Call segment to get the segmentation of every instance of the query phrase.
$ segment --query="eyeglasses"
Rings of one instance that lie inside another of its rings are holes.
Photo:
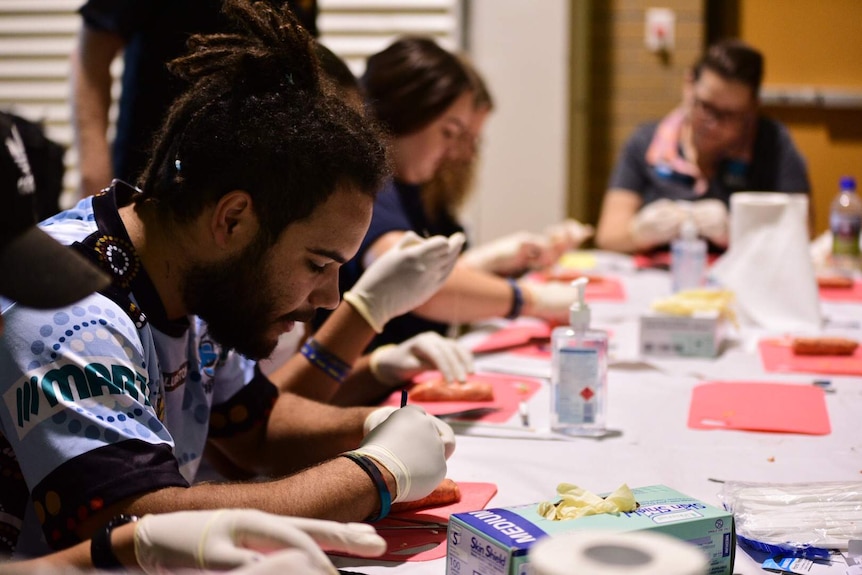
[[[720,108],[702,99],[694,97],[694,110],[703,116],[707,120],[719,124],[725,124],[740,125],[748,118],[749,110],[728,110]]]

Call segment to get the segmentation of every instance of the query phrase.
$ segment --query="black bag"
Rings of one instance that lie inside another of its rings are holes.
[[[9,112],[0,111],[3,118],[14,123],[18,129],[24,144],[32,172],[35,179],[37,216],[40,221],[52,216],[60,211],[59,199],[63,190],[63,180],[65,171],[64,158],[65,148],[60,144],[48,138],[42,126]]]

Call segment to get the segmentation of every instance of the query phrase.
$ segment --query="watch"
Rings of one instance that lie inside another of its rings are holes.
[[[132,515],[120,514],[108,521],[106,525],[97,531],[93,536],[91,540],[90,551],[93,567],[97,569],[110,570],[116,570],[125,569],[125,566],[119,561],[114,553],[111,542],[111,534],[114,528],[137,521],[139,517]]]

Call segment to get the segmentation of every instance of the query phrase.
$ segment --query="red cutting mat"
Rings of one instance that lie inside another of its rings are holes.
[[[394,530],[380,529],[379,533],[387,542],[388,547],[385,555],[369,559],[376,561],[426,561],[445,557],[447,532],[445,528],[429,528],[427,529],[406,529]],[[451,514],[483,509],[497,492],[497,485],[492,483],[457,482],[461,492],[461,500],[457,503],[439,507],[399,513],[374,524],[377,528],[387,526],[408,526],[412,523],[396,521],[390,517],[408,518],[423,521],[447,523]],[[346,554],[329,552],[334,555],[351,556]]]
[[[584,298],[588,301],[626,301],[626,295],[625,290],[619,279],[608,276],[600,276],[593,274],[580,274],[573,270],[567,270],[566,276],[549,276],[544,272],[536,272],[528,276],[530,280],[540,283],[544,283],[550,281],[558,281],[555,277],[567,277],[570,271],[572,275],[572,280],[563,280],[563,283],[567,283],[579,277],[586,277],[590,279],[584,290]]]
[[[512,325],[502,328],[491,334],[472,348],[473,353],[486,353],[505,350],[529,345],[532,340],[540,338],[549,339],[552,331],[551,326],[545,323],[538,323],[525,325],[521,324]]]
[[[862,375],[862,346],[857,347],[853,355],[845,356],[815,356],[797,355],[793,353],[790,338],[783,339],[765,339],[760,341],[758,345],[762,362],[765,370],[772,372],[799,372],[817,374],[850,375]]]
[[[856,280],[852,287],[844,288],[819,287],[819,296],[821,300],[832,301],[862,302],[862,282]]]
[[[698,429],[726,429],[823,435],[831,433],[830,423],[823,390],[813,385],[734,381],[702,383],[694,388],[690,407],[688,427]]]
[[[493,401],[471,401],[409,402],[412,404],[420,406],[428,413],[434,415],[469,409],[487,407],[498,407],[499,410],[480,417],[474,420],[492,423],[503,423],[509,420],[517,411],[520,402],[529,400],[541,386],[540,382],[534,378],[496,374],[477,373],[468,376],[472,379],[493,384],[494,397]],[[415,383],[419,383],[429,378],[441,377],[438,371],[429,371],[421,374],[414,378]],[[400,390],[393,393],[382,405],[400,406]]]

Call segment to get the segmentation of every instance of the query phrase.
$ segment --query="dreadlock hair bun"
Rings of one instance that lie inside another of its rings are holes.
[[[227,192],[238,189],[248,191],[265,232],[272,241],[288,224],[307,217],[340,186],[348,186],[373,197],[389,172],[389,161],[380,131],[373,120],[353,109],[322,86],[320,67],[310,35],[302,28],[285,3],[262,0],[225,0],[223,10],[235,24],[233,31],[191,37],[187,54],[171,62],[168,69],[188,82],[189,88],[174,102],[156,140],[150,161],[139,182],[143,192],[140,201],[153,200],[165,217],[176,223],[188,221]]]

